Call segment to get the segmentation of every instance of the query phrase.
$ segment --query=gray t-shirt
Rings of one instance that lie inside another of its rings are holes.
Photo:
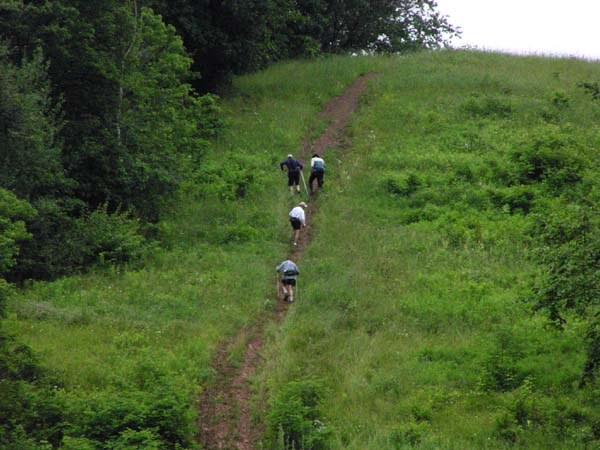
[[[283,274],[281,279],[295,279],[299,273],[298,268],[295,263],[289,260],[285,260],[276,267],[276,271]]]

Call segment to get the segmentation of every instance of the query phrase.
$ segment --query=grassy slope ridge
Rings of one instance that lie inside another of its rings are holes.
[[[372,69],[373,60],[333,58],[324,61],[283,63],[256,75],[237,79],[229,99],[224,100],[230,126],[200,167],[196,180],[191,180],[169,218],[160,224],[168,250],[154,250],[143,269],[121,273],[109,270],[87,275],[70,277],[51,283],[36,283],[19,293],[11,302],[7,326],[42,356],[44,364],[60,373],[65,383],[62,393],[70,406],[71,436],[94,436],[94,423],[102,423],[115,440],[127,428],[158,426],[163,437],[171,432],[163,422],[172,421],[180,442],[190,438],[194,404],[200,385],[211,381],[210,358],[217,344],[272,306],[274,284],[274,267],[285,254],[288,236],[287,213],[294,199],[289,197],[278,163],[289,152],[296,152],[306,132],[314,125],[321,105],[333,96],[338,94],[360,74]],[[164,398],[176,398],[179,403],[168,411],[151,411]],[[127,416],[122,411],[145,400],[150,410]],[[157,422],[143,423],[150,415],[165,416]]]
[[[571,319],[562,333],[549,328],[543,316],[534,316],[527,302],[527,285],[537,270],[528,258],[532,244],[526,232],[532,212],[546,199],[561,196],[543,184],[514,184],[523,168],[513,154],[554,139],[568,142],[563,148],[585,161],[584,175],[588,181],[598,180],[597,166],[600,110],[575,83],[600,78],[600,65],[581,61],[462,52],[441,52],[389,59],[380,72],[351,130],[353,144],[340,161],[332,157],[325,191],[320,198],[315,237],[303,260],[301,277],[302,295],[280,330],[273,330],[267,358],[270,362],[256,383],[271,395],[270,412],[272,432],[281,448],[286,416],[289,430],[300,393],[316,389],[322,400],[307,417],[319,425],[304,424],[304,441],[336,449],[443,448],[591,448],[598,444],[598,390],[579,391],[577,387],[584,359],[581,323]]]

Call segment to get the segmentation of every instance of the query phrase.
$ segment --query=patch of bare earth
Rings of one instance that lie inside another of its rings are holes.
[[[282,321],[289,305],[279,297],[272,317],[262,317],[253,324],[240,330],[237,335],[220,345],[213,362],[214,380],[203,392],[198,403],[199,412],[197,441],[207,450],[222,449],[252,450],[264,430],[252,423],[249,410],[250,396],[249,378],[254,374],[261,360],[261,354],[265,325],[269,320]],[[303,143],[299,159],[307,162],[313,153],[323,156],[328,148],[342,147],[344,130],[366,87],[367,81],[375,75],[370,73],[360,77],[341,95],[329,101],[318,118],[329,124],[324,132],[315,140],[306,139]],[[296,262],[301,261],[303,252],[311,240],[312,232],[310,225],[301,233],[299,243],[287,257]],[[229,356],[234,348],[238,348],[241,344],[245,349],[241,361],[232,362]],[[317,213],[317,209],[313,203],[308,202],[307,217],[312,217]]]

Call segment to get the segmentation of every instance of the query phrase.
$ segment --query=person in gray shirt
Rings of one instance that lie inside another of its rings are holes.
[[[284,301],[286,300],[291,303],[294,301],[294,294],[293,289],[296,284],[296,279],[299,274],[298,268],[294,262],[290,260],[285,260],[276,267],[276,271],[281,275],[280,282],[281,290],[283,290],[284,297]],[[278,297],[280,292],[278,288]]]

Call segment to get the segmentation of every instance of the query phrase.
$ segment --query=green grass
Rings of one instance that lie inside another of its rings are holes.
[[[537,269],[530,259],[531,237],[526,233],[531,219],[506,193],[514,192],[520,168],[512,156],[515,151],[529,148],[545,136],[567,139],[567,151],[584,158],[589,171],[597,164],[598,108],[575,83],[600,77],[600,65],[578,61],[464,52],[438,52],[391,59],[382,67],[351,129],[352,145],[331,169],[314,224],[317,232],[301,266],[302,297],[279,330],[272,330],[265,371],[256,381],[261,396],[268,393],[274,400],[290,381],[319,380],[327,387],[319,412],[322,421],[334,429],[328,448],[343,449],[426,448],[585,448],[599,443],[590,430],[600,413],[590,393],[576,389],[583,364],[582,323],[573,319],[562,333],[548,328],[544,315],[534,315],[526,300]],[[546,199],[555,198],[546,185],[532,184],[518,189],[531,189],[533,210]],[[569,98],[569,106],[559,111],[551,101],[559,90]],[[572,412],[578,419],[565,419]]]
[[[317,200],[319,216],[309,218],[316,232],[302,260],[298,300],[281,325],[269,324],[264,369],[254,379],[254,417],[274,424],[287,414],[303,422],[316,442],[333,449],[424,449],[593,448],[598,445],[598,391],[578,387],[584,359],[585,321],[572,318],[562,332],[551,328],[542,314],[532,313],[531,283],[541,272],[530,258],[536,243],[529,232],[533,216],[552,206],[579,201],[580,185],[592,185],[599,177],[597,144],[600,133],[600,109],[576,83],[600,79],[600,65],[584,61],[452,51],[379,58],[331,58],[278,64],[258,74],[238,78],[223,102],[229,126],[209,151],[159,226],[164,246],[150,252],[142,269],[104,270],[47,283],[33,283],[12,297],[6,326],[34,348],[45,365],[61,374],[74,437],[88,436],[82,421],[111,394],[152,404],[163,398],[181,398],[186,410],[193,411],[198,392],[213,379],[209,364],[216,347],[239,329],[270,312],[274,302],[274,268],[290,251],[287,212],[298,198],[289,195],[277,163],[289,153],[297,154],[307,132],[313,139],[325,124],[316,119],[323,104],[361,74],[378,71],[349,129],[351,144],[346,150],[328,150],[326,185]],[[528,166],[537,156],[531,149],[557,146],[565,167],[535,181]],[[583,161],[583,182],[572,187],[566,179],[577,160]],[[320,403],[301,409],[298,395],[320,398]],[[193,425],[193,414],[180,416],[180,430]]]

